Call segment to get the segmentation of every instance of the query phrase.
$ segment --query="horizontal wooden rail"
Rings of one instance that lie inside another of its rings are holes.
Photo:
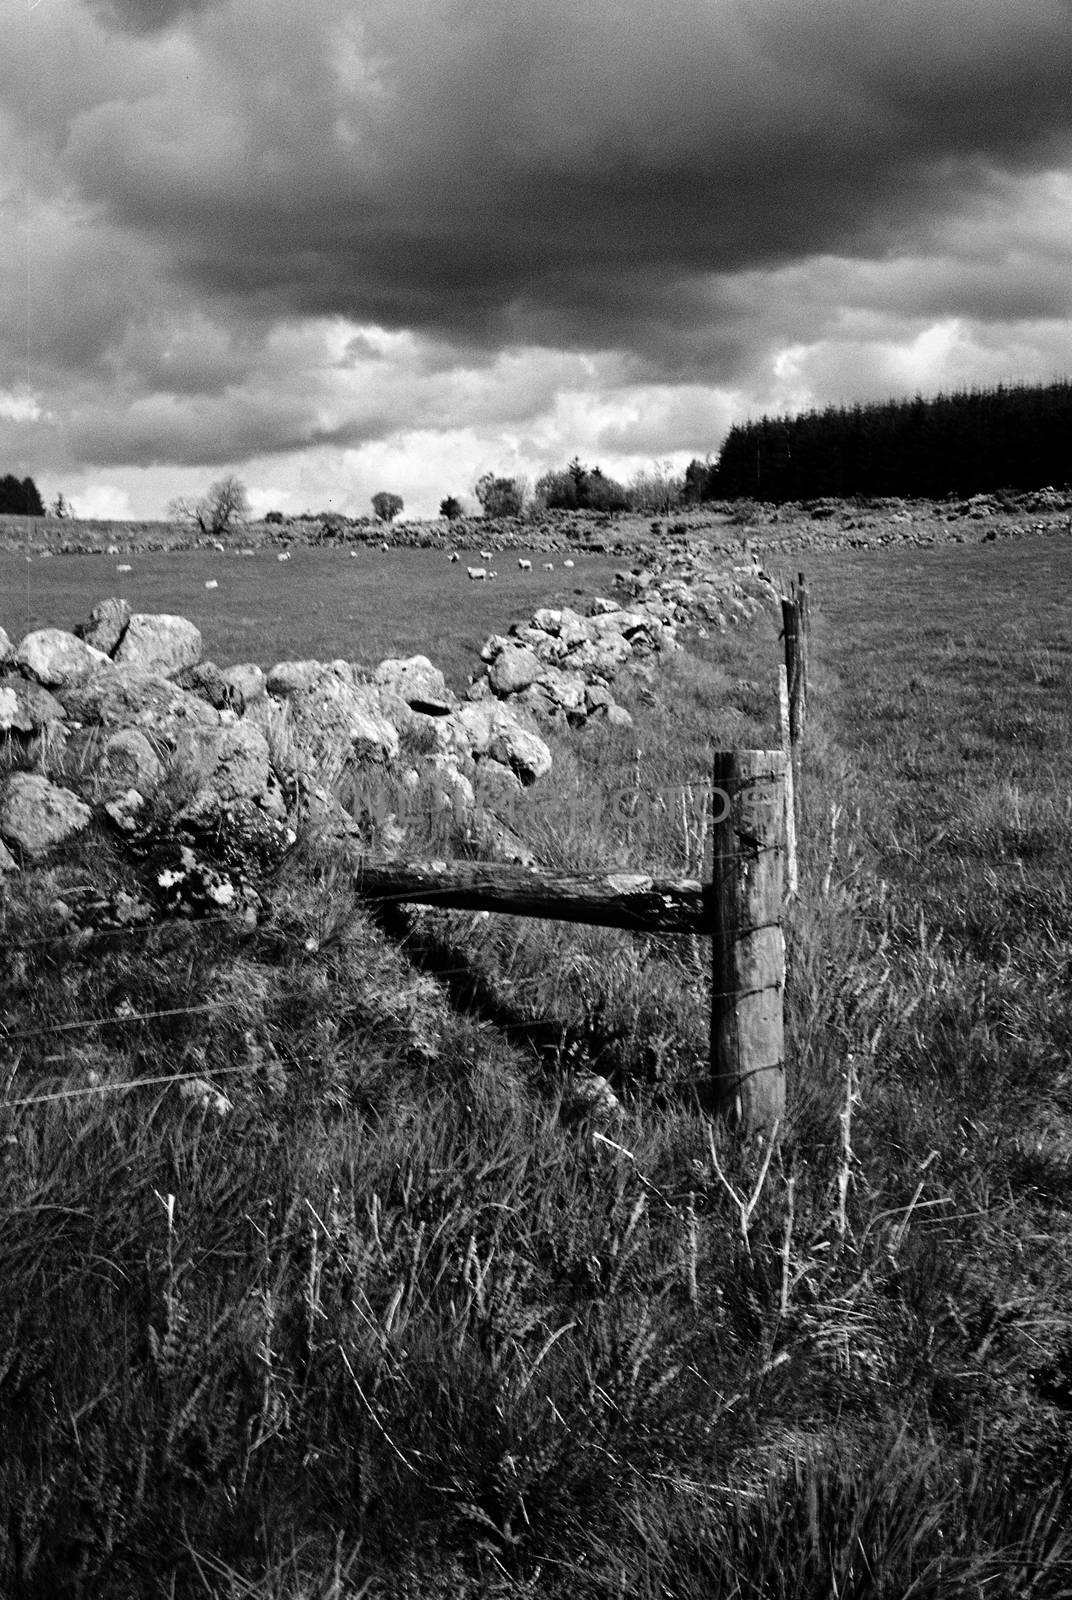
[[[362,864],[355,874],[354,886],[363,898],[422,904],[443,908],[494,912],[621,928],[637,932],[711,935],[711,889],[696,880],[657,880],[645,874],[626,872],[595,874],[568,873],[512,865],[435,861],[421,864]]]

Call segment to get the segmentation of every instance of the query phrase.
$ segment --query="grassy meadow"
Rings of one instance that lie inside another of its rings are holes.
[[[294,545],[286,562],[279,562],[277,548],[258,548],[245,557],[237,549],[70,555],[28,560],[21,554],[0,551],[0,624],[14,641],[36,627],[74,627],[107,595],[123,596],[135,610],[184,615],[202,631],[205,655],[222,667],[249,660],[267,667],[281,660],[342,658],[372,665],[391,655],[428,654],[458,691],[464,688],[486,637],[516,617],[526,619],[540,606],[570,604],[594,593],[613,593],[613,573],[627,563],[609,556],[575,553],[573,570],[561,568],[562,556],[529,552],[534,571],[520,572],[517,552],[503,551],[497,557],[499,577],[492,584],[468,580],[465,557],[453,565],[439,550],[355,547],[354,552]]]
[[[0,1592],[28,1600],[53,1596],[321,1600],[552,1596],[582,1600],[1063,1598],[1072,1592],[1072,966],[1072,539],[1027,538],[999,544],[810,555],[812,693],[802,787],[801,895],[787,912],[789,1111],[775,1148],[743,1144],[709,1118],[705,1093],[710,952],[702,940],[638,939],[611,930],[361,905],[342,863],[305,839],[269,873],[256,927],[227,920],[93,925],[92,905],[136,888],[136,865],[103,835],[5,883],[0,912],[0,1507]],[[750,629],[700,640],[622,696],[636,724],[556,739],[554,777],[524,796],[519,823],[547,865],[617,864],[699,874],[708,856],[704,785],[712,747],[764,747],[773,740],[778,639],[763,618]],[[621,1108],[600,1121],[573,1092],[579,1068],[608,1077]],[[198,1072],[233,1102],[226,1116],[180,1098],[168,1078]],[[466,847],[408,806],[408,853]],[[485,630],[513,616],[504,586],[479,595],[502,606]],[[392,639],[369,657],[419,647]]]

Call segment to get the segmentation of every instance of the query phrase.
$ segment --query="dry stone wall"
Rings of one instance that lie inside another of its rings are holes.
[[[428,658],[388,659],[370,673],[344,660],[281,662],[266,674],[255,663],[222,669],[203,659],[199,630],[183,617],[132,613],[124,600],[108,599],[77,630],[35,629],[17,644],[0,637],[0,737],[15,745],[13,768],[0,781],[0,873],[43,860],[96,819],[136,845],[143,838],[164,787],[179,801],[173,817],[178,835],[204,840],[214,835],[265,847],[287,848],[303,824],[329,838],[387,851],[404,845],[405,831],[389,817],[356,818],[339,803],[334,787],[346,768],[380,772],[407,790],[421,785],[486,847],[505,859],[529,860],[528,849],[478,803],[478,794],[527,787],[548,775],[552,756],[531,718],[502,704],[489,708],[458,700]]]
[[[485,643],[465,700],[458,698],[429,658],[386,659],[370,671],[343,660],[282,661],[266,673],[252,662],[222,669],[203,658],[200,630],[182,616],[134,613],[122,598],[106,598],[77,629],[38,628],[16,644],[0,632],[0,737],[15,745],[16,760],[0,784],[0,874],[43,859],[97,820],[137,847],[164,813],[184,839],[226,841],[225,856],[285,850],[303,827],[331,841],[388,854],[404,851],[407,833],[394,815],[358,815],[338,799],[340,781],[356,770],[380,774],[402,794],[424,787],[482,849],[502,859],[529,862],[532,854],[503,818],[511,800],[552,772],[547,728],[599,721],[628,728],[631,714],[614,699],[613,687],[623,674],[651,671],[661,657],[679,648],[683,628],[726,627],[754,616],[774,594],[760,572],[728,573],[705,566],[702,553],[685,551],[661,566],[617,574],[625,602],[596,597],[585,616],[570,607],[543,608]]]

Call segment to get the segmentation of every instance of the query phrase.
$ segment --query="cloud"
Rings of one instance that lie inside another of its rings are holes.
[[[56,471],[214,467],[257,459],[340,463],[350,453],[467,433],[508,455],[559,448],[568,420],[580,449],[621,459],[715,448],[731,414],[793,395],[805,404],[877,387],[988,379],[1004,353],[1024,377],[1051,375],[1072,301],[1072,31],[1067,0],[902,0],[893,8],[846,0],[588,0],[537,0],[518,8],[493,0],[319,0],[58,0],[31,9],[0,63],[0,221],[12,246],[0,261],[0,291],[19,314],[0,330],[0,358],[41,412],[38,447]],[[0,451],[25,450],[25,421],[0,408]]]
[[[133,518],[128,492],[114,485],[95,483],[82,488],[71,502],[74,515],[81,518],[105,520],[127,520]]]

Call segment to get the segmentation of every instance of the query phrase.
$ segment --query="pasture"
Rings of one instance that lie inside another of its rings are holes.
[[[801,893],[788,915],[789,1112],[775,1152],[739,1143],[703,1109],[710,952],[702,940],[641,940],[609,930],[438,912],[372,914],[332,856],[301,845],[273,877],[258,928],[192,922],[75,936],[64,918],[86,880],[129,886],[131,866],[107,836],[4,887],[0,958],[8,1009],[0,1039],[0,1384],[0,1587],[31,1600],[62,1594],[273,1600],[521,1600],[684,1600],[899,1596],[1063,1600],[1072,1590],[1072,614],[1072,539],[1027,537],[1006,543],[810,555],[812,697],[803,771]],[[699,873],[707,864],[701,782],[664,803],[666,783],[703,777],[713,745],[760,746],[772,737],[778,643],[768,619],[674,655],[655,688],[620,692],[637,725],[557,737],[551,791],[523,818],[541,861],[579,869],[609,863]],[[217,1079],[236,1103],[228,1118],[182,1109],[150,1076],[193,1068]],[[468,584],[462,570],[452,596],[482,611],[473,639],[519,614],[503,587]],[[604,1123],[576,1106],[577,1068],[607,1076],[622,1104]],[[641,804],[626,818],[609,799],[631,784]],[[318,651],[243,647],[220,660]],[[56,1031],[56,1019],[97,1019],[91,1029]],[[443,639],[469,636],[446,608]],[[367,658],[425,647],[381,644]]]
[[[613,573],[625,564],[621,558],[575,553],[573,570],[562,568],[561,557],[505,550],[496,556],[498,576],[494,582],[469,582],[464,561],[452,565],[441,551],[358,547],[353,552],[293,545],[287,561],[279,562],[277,549],[263,547],[244,557],[235,550],[71,555],[26,559],[24,555],[0,551],[0,624],[14,640],[37,626],[73,627],[100,600],[112,594],[127,598],[134,609],[184,615],[202,630],[206,657],[223,666],[250,660],[267,667],[282,659],[348,659],[370,666],[390,655],[426,654],[443,670],[453,687],[463,690],[485,638],[516,617],[525,619],[539,606],[570,604],[595,593],[614,594]],[[518,558],[530,557],[533,571],[519,571]],[[554,571],[543,570],[543,560],[551,560]]]

